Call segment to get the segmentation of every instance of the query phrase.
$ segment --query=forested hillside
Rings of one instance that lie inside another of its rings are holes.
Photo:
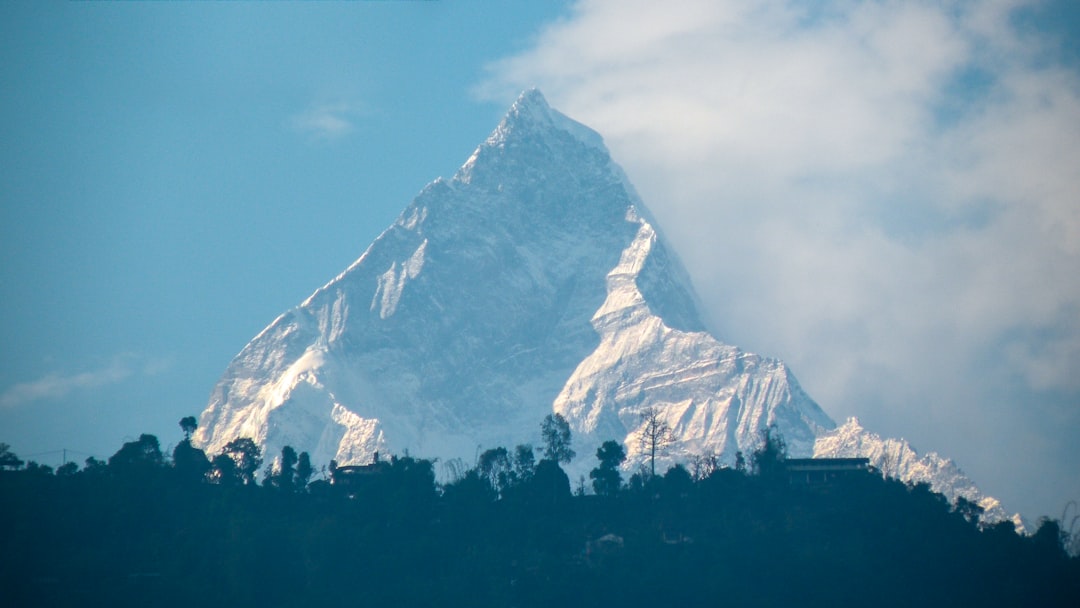
[[[624,482],[618,468],[624,447],[609,441],[599,450],[591,481],[570,482],[558,463],[574,457],[557,424],[548,426],[539,462],[529,446],[484,451],[475,466],[438,485],[433,462],[400,455],[363,467],[341,467],[322,477],[303,454],[287,451],[255,481],[263,459],[250,441],[209,459],[184,439],[169,458],[150,434],[124,445],[107,463],[91,459],[81,470],[73,463],[55,470],[21,461],[4,446],[0,476],[0,550],[0,606],[146,605],[159,606],[288,606],[311,605],[454,606],[955,606],[1080,606],[1080,560],[1066,553],[1067,536],[1056,521],[1046,519],[1032,537],[1017,535],[1009,523],[980,527],[978,507],[972,503],[950,504],[924,486],[908,486],[866,471],[815,484],[793,484],[785,472],[782,445],[771,438],[738,469],[718,468],[708,458],[655,475],[644,469]]]

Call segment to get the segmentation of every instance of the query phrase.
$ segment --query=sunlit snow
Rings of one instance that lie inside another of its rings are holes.
[[[676,433],[677,441],[662,456],[661,466],[709,451],[732,463],[736,451],[751,452],[765,427],[777,424],[794,456],[870,454],[881,442],[848,424],[840,429],[801,388],[783,362],[743,351],[706,332],[686,273],[597,133],[549,108],[539,91],[524,92],[489,138],[481,144],[452,179],[431,182],[354,264],[256,336],[232,361],[213,391],[194,439],[212,453],[241,435],[254,438],[271,458],[285,445],[310,453],[317,466],[334,459],[343,464],[367,462],[377,450],[473,464],[481,449],[539,442],[539,421],[554,411],[564,414],[572,425],[578,458],[568,470],[573,479],[591,469],[596,446],[610,438],[626,443],[631,468],[642,463],[638,432],[642,410],[655,407]],[[879,458],[874,462],[886,470],[947,487],[959,472],[941,466],[924,475],[914,465],[894,468]]]

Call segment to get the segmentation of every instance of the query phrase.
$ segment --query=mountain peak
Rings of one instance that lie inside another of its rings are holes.
[[[565,415],[574,429],[578,452],[587,454],[609,438],[625,442],[635,467],[644,458],[637,440],[643,409],[656,408],[681,437],[671,456],[711,452],[732,459],[736,451],[749,449],[760,429],[777,422],[798,454],[810,454],[814,436],[835,426],[780,363],[740,351],[705,332],[687,275],[596,132],[552,109],[538,90],[524,91],[495,130],[450,182],[439,182],[423,190],[401,216],[350,268],[262,332],[234,359],[213,391],[194,441],[214,452],[241,435],[255,439],[270,457],[287,445],[310,453],[316,462],[363,463],[375,452],[409,451],[418,455],[472,461],[477,449],[534,442],[537,423],[554,410]],[[576,473],[588,473],[588,459],[583,459]]]
[[[564,194],[587,183],[597,185],[597,181],[619,182],[619,189],[626,190],[622,194],[602,201],[622,207],[623,196],[636,197],[621,170],[612,160],[602,138],[598,133],[551,108],[538,89],[528,89],[521,94],[492,133],[475,151],[454,177],[453,181],[495,194],[509,189],[517,192],[510,199],[537,203],[544,193],[559,193],[558,200],[565,202]],[[482,201],[485,197],[473,197],[473,201]]]
[[[542,112],[547,114],[551,109],[546,99],[540,90],[534,87],[525,90],[520,93],[517,99],[512,105],[509,111],[510,113],[533,112]]]
[[[522,92],[511,106],[501,123],[485,144],[499,146],[518,138],[527,139],[534,139],[538,136],[551,135],[557,133],[565,133],[589,147],[602,149],[606,155],[607,150],[602,137],[594,130],[568,117],[551,107],[539,89],[531,88]]]
[[[535,87],[522,92],[508,110],[495,134],[503,131],[507,133],[519,131],[540,131],[559,128],[554,112],[541,92]]]

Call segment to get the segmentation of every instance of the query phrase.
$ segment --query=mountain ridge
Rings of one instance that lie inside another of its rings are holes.
[[[714,453],[730,463],[737,451],[751,452],[765,427],[777,425],[795,456],[814,455],[819,439],[838,427],[805,392],[782,361],[748,353],[708,333],[689,277],[599,134],[549,107],[539,90],[523,92],[497,127],[451,178],[432,181],[347,269],[264,329],[234,358],[213,391],[193,440],[209,451],[219,451],[229,440],[248,435],[272,455],[286,445],[311,453],[316,462],[362,463],[381,450],[472,462],[481,448],[537,442],[538,421],[554,411],[565,415],[574,430],[579,459],[568,468],[573,477],[587,473],[595,446],[611,438],[626,443],[631,468],[644,462],[638,439],[641,412],[653,407],[676,433],[677,440],[663,460],[672,463],[693,454]]]
[[[982,492],[977,486],[951,459],[945,458],[932,451],[920,455],[905,439],[885,438],[864,428],[856,417],[850,417],[844,424],[816,438],[813,457],[864,457],[869,459],[870,465],[889,476],[911,483],[926,483],[952,503],[962,497],[975,503],[983,509],[983,520],[989,522],[1011,520],[1020,531],[1030,527],[1017,515],[1009,515],[997,499]]]

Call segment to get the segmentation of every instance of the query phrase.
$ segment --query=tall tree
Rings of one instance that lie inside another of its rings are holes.
[[[534,452],[532,446],[527,444],[520,444],[515,447],[513,462],[513,471],[514,483],[520,483],[528,481],[534,474],[536,465]]]
[[[296,467],[298,460],[298,456],[295,449],[287,445],[282,448],[281,456],[277,465],[267,476],[264,483],[285,491],[292,491],[294,487]]]
[[[503,447],[498,447],[487,450],[480,455],[477,467],[481,477],[486,480],[497,493],[501,495],[510,484],[510,476],[512,469],[512,464],[507,449]]]
[[[611,439],[603,443],[597,451],[596,455],[600,464],[589,473],[595,493],[602,496],[614,496],[618,492],[622,482],[619,465],[626,460],[625,448],[618,442]]]
[[[665,450],[675,439],[673,432],[669,424],[662,417],[658,409],[654,407],[647,407],[640,415],[641,422],[640,433],[641,450],[648,455],[650,466],[650,476],[656,477],[655,464],[657,454],[663,454]]]
[[[545,417],[541,425],[543,441],[545,445],[544,450],[544,459],[567,465],[577,455],[571,448],[571,432],[567,420],[558,412]]]
[[[760,444],[751,457],[754,474],[764,477],[773,477],[782,473],[784,466],[784,462],[787,458],[787,450],[786,443],[778,427],[774,424],[761,430]]]
[[[314,472],[308,452],[304,451],[299,454],[296,470],[296,486],[297,490],[302,491],[306,488]]]

